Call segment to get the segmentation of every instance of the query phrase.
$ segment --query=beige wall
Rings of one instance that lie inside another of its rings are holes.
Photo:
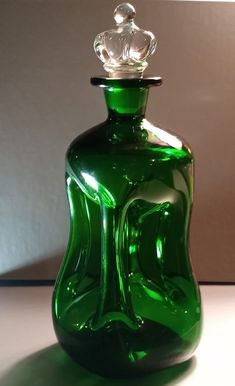
[[[89,76],[101,73],[102,69],[93,52],[92,46],[94,35],[113,25],[111,15],[118,2],[109,0],[90,2],[86,0],[26,0],[10,1],[0,2],[0,211],[0,273],[7,278],[53,278],[63,255],[68,236],[69,218],[63,179],[64,169],[64,153],[70,141],[79,133],[105,118],[106,114],[101,90],[89,86]],[[235,281],[235,234],[234,227],[235,205],[235,107],[235,3],[162,1],[133,1],[137,11],[137,23],[152,30],[157,36],[159,47],[158,53],[152,58],[149,73],[163,76],[165,85],[150,92],[148,118],[161,127],[174,131],[186,138],[193,148],[196,161],[195,201],[191,232],[191,250],[193,265],[199,280]]]

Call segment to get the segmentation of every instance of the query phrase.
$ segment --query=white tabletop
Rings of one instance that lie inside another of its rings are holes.
[[[0,287],[0,386],[112,386],[162,386],[166,385],[197,386],[235,386],[235,354],[235,286],[212,286],[201,286],[204,314],[204,326],[202,340],[189,367],[172,371],[167,370],[136,380],[111,381],[89,373],[72,362],[57,344],[51,320],[51,305],[52,287]]]

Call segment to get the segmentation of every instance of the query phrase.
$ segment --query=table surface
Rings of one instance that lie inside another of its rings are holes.
[[[0,340],[1,344],[0,357],[0,386],[109,386],[113,385],[120,386],[163,386],[167,385],[196,386],[212,385],[217,386],[235,386],[235,380],[234,370],[235,364],[235,285],[212,285],[208,286],[202,285],[201,290],[204,314],[204,324],[201,342],[191,362],[180,367],[176,366],[170,370],[165,370],[137,380],[107,380],[98,376],[91,374],[72,362],[57,344],[51,320],[51,305],[52,287],[0,287],[0,303],[1,307],[0,320]]]

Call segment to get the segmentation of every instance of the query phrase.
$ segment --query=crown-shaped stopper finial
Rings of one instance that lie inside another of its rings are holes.
[[[134,22],[135,13],[135,9],[130,3],[123,3],[118,5],[114,12],[114,17],[116,24],[116,29],[106,31],[97,35],[94,42],[94,48],[96,53],[100,60],[104,63],[103,67],[108,72],[110,77],[123,78],[137,78],[142,76],[143,72],[148,65],[146,59],[156,50],[156,40],[153,33],[144,30],[137,27]]]

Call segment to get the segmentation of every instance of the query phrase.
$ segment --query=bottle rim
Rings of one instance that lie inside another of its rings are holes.
[[[147,87],[154,86],[160,86],[162,83],[162,78],[160,77],[154,77],[132,78],[110,78],[102,76],[98,76],[96,77],[91,77],[90,81],[92,85],[104,88],[116,87],[125,88]]]

